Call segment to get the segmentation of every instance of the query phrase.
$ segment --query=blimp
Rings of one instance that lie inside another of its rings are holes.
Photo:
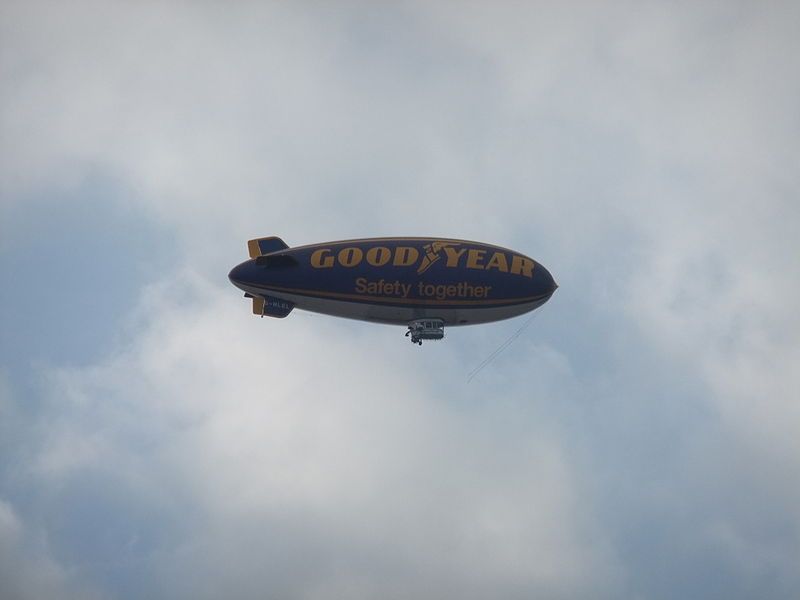
[[[558,287],[547,268],[522,253],[495,245],[458,239],[419,237],[393,237],[344,240],[290,247],[277,236],[249,240],[247,245],[250,258],[230,270],[229,280],[251,300],[253,314],[283,319],[295,309],[370,322],[406,326],[406,335],[413,343],[421,345],[423,340],[438,340],[444,337],[446,327],[481,324],[512,318],[536,309],[549,300]]]

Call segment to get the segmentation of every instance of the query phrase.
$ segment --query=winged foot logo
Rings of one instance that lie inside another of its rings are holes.
[[[432,243],[424,245],[423,248],[425,255],[419,265],[416,273],[421,274],[428,270],[434,263],[440,259],[440,252],[446,247],[450,247],[459,246],[459,243],[437,241]]]

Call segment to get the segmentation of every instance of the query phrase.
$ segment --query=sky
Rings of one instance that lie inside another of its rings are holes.
[[[800,242],[800,5],[792,1],[609,2],[18,2],[0,3],[0,597],[4,600],[43,599],[386,598],[711,599],[800,598]],[[368,236],[411,235],[473,239],[513,248],[544,263],[561,287],[512,346],[468,382],[466,375],[519,328],[524,319],[450,330],[444,342],[410,345],[402,329],[297,312],[283,320],[255,318],[226,273],[246,256],[246,240],[273,234],[293,245]]]

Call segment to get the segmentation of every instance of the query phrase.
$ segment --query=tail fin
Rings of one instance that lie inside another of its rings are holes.
[[[248,242],[248,249],[250,258],[256,258],[263,255],[268,254],[288,248],[288,245],[279,238],[275,236],[267,237],[250,240]]]
[[[252,308],[253,314],[262,316],[269,316],[279,318],[284,318],[291,312],[294,307],[294,303],[269,296],[251,296],[248,294],[252,299]]]

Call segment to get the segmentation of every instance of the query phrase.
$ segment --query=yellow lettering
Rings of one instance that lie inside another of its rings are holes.
[[[516,255],[512,257],[511,273],[523,275],[532,279],[532,271],[535,263],[530,259]]]
[[[363,253],[361,249],[357,247],[349,247],[341,250],[338,254],[338,260],[340,264],[345,267],[353,267],[357,265],[362,261]]]
[[[318,249],[312,253],[310,260],[311,264],[314,268],[329,268],[333,266],[334,262],[334,257],[329,255],[331,249]]]
[[[373,247],[368,250],[366,254],[366,258],[368,263],[373,266],[378,267],[382,266],[388,263],[391,257],[391,252],[387,247]]]
[[[500,252],[495,252],[487,264],[485,268],[487,270],[495,268],[502,272],[508,272],[508,266],[506,257],[504,253]]]
[[[445,246],[443,249],[447,258],[446,267],[457,267],[460,258],[467,250],[463,248],[457,251],[457,250],[451,247]]]
[[[358,278],[356,281],[356,292],[361,293],[365,293],[367,290],[367,279],[363,278]]]
[[[486,253],[487,252],[483,250],[471,249],[468,252],[467,265],[466,263],[467,268],[476,269],[483,269],[484,267],[482,263],[483,258]]]
[[[397,247],[395,251],[394,260],[393,262],[394,266],[411,266],[419,259],[419,251],[413,247]]]

